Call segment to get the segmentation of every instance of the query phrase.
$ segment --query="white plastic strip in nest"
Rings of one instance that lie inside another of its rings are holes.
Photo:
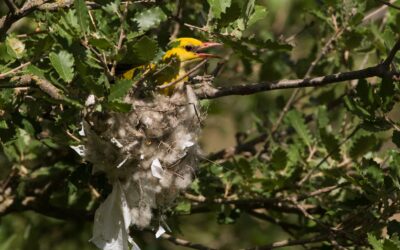
[[[112,139],[111,137],[111,142],[116,146],[119,148],[122,148],[123,146],[114,136]]]
[[[113,189],[111,193],[96,211],[93,229],[93,236],[91,240],[97,247],[103,250],[141,250],[133,240],[129,234],[129,226],[131,225],[132,219],[124,191],[118,180],[113,184]],[[130,249],[128,242],[133,246]]]
[[[192,147],[195,143],[192,140],[191,136],[189,134],[185,134],[180,137],[180,140],[177,141],[177,144],[180,146],[181,150],[185,150],[184,149]]]
[[[79,123],[81,124],[81,128],[79,132],[77,133],[81,136],[84,137],[85,136],[84,125],[83,127],[83,122]]]
[[[92,94],[88,96],[85,102],[85,106],[87,107],[92,105],[95,104],[95,96]]]
[[[84,145],[80,145],[74,146],[71,145],[70,147],[79,155],[82,157],[86,156],[85,155],[85,153],[86,149]]]
[[[155,232],[155,237],[158,238],[167,231],[160,225],[156,233]]]
[[[125,164],[125,162],[130,158],[128,156],[116,166],[116,168],[120,168],[121,166]]]
[[[152,175],[156,178],[161,179],[163,178],[164,171],[160,162],[159,159],[156,159],[152,161],[151,168]]]

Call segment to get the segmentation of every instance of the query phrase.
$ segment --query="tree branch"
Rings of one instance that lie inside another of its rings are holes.
[[[387,68],[389,68],[390,65],[393,61],[397,52],[400,50],[400,37],[399,39],[393,47],[389,53],[388,57],[385,60],[382,64],[383,65]]]
[[[31,64],[31,62],[27,62],[27,63],[22,64],[19,66],[6,72],[2,73],[0,73],[0,80],[3,79],[8,76],[14,74],[20,70]]]
[[[376,0],[379,2],[383,4],[398,10],[400,10],[400,7],[391,3],[392,2],[388,2],[383,0]]]
[[[7,6],[11,12],[11,13],[15,13],[18,12],[18,8],[14,2],[13,0],[5,0],[5,2]]]
[[[215,198],[213,199],[202,196],[194,196],[185,192],[185,198],[196,203],[207,204],[227,204],[236,206],[245,210],[252,210],[258,208],[263,208],[273,210],[275,210],[286,213],[291,213],[302,214],[302,211],[295,206],[292,205],[292,203],[282,199],[274,198],[265,198],[243,199],[227,199]],[[303,207],[310,213],[321,213],[323,209],[320,207],[308,204],[305,204]],[[192,210],[196,210],[203,211],[203,206],[194,206]]]
[[[301,88],[308,87],[318,87],[350,80],[363,79],[373,77],[392,77],[397,76],[400,74],[388,70],[385,64],[379,64],[379,65],[360,70],[334,74],[325,76],[310,78],[291,80],[283,80],[275,82],[265,82],[254,84],[245,84],[226,87],[213,88],[213,87],[195,89],[199,99],[213,99],[226,96],[237,95],[249,95],[257,93],[281,89]],[[395,54],[400,48],[400,43],[398,43],[392,52]],[[391,62],[393,55],[386,60],[387,61]]]
[[[58,1],[54,3],[49,3],[48,4],[49,0],[27,0],[24,4],[19,10],[17,7],[16,11],[12,11],[6,15],[0,18],[0,38],[4,38],[8,30],[12,25],[12,24],[36,10],[52,11],[56,11],[63,8],[67,8],[71,6],[74,1],[72,0]],[[93,2],[86,2],[86,5],[90,8],[98,8],[102,6],[98,4]],[[13,0],[7,0],[6,3],[11,2]]]
[[[214,250],[216,249],[212,248],[202,245],[203,244],[193,243],[191,242],[186,240],[174,237],[171,235],[167,233],[163,233],[165,234],[161,235],[161,238],[165,239],[175,244],[175,245],[182,246],[189,248],[201,250]]]
[[[195,66],[190,70],[188,72],[181,76],[177,79],[176,80],[171,82],[167,84],[158,86],[157,89],[164,89],[172,86],[176,84],[192,74],[205,64],[208,60],[207,59],[203,59],[200,63]]]
[[[299,225],[286,222],[274,217],[274,216],[267,215],[266,213],[259,212],[255,210],[254,210],[247,211],[248,214],[256,218],[267,221],[271,223],[275,224],[279,226],[286,231],[290,230],[288,229],[298,230],[305,229],[300,226]]]
[[[301,245],[309,244],[313,243],[322,242],[328,240],[328,236],[324,235],[325,236],[317,236],[313,238],[304,239],[294,240],[285,240],[277,242],[267,245],[254,247],[252,248],[248,248],[245,250],[266,250],[290,246]]]
[[[18,11],[14,12],[12,11],[0,19],[0,38],[4,38],[6,34],[11,25],[20,19],[24,17],[29,14],[40,6],[46,3],[49,0],[29,0],[24,3],[24,5]]]

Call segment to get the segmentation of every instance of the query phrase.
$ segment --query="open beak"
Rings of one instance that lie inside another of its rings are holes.
[[[202,46],[197,49],[197,52],[200,52],[206,49],[211,48],[223,46],[222,45],[221,43],[213,42],[204,42]],[[202,58],[220,58],[222,57],[213,54],[205,53],[197,53],[198,56]]]
[[[211,48],[214,47],[219,47],[223,45],[221,43],[213,42],[204,42],[202,46],[198,49],[201,51],[205,49]]]

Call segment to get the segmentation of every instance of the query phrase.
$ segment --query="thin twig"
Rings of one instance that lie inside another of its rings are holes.
[[[266,250],[280,248],[289,246],[302,245],[314,243],[321,242],[325,241],[329,239],[328,236],[324,235],[325,236],[317,236],[313,238],[304,239],[294,240],[285,240],[273,243],[268,245],[260,246],[249,248],[244,249],[246,250]]]
[[[400,7],[391,3],[392,2],[388,2],[383,0],[376,0],[379,2],[383,4],[398,10],[400,10]]]
[[[203,59],[202,61],[186,73],[182,76],[177,79],[178,80],[173,81],[170,83],[163,85],[157,86],[157,89],[164,89],[172,86],[176,84],[184,79],[189,76],[196,71],[201,67],[208,61],[207,59]]]
[[[116,49],[116,54],[118,54],[122,47],[123,42],[126,36],[125,33],[124,26],[125,20],[127,16],[129,3],[130,2],[126,2],[124,11],[120,17],[120,23],[121,21],[120,29],[120,33]],[[114,76],[117,63],[117,60],[114,60],[112,65],[111,72],[111,76]]]
[[[394,59],[396,54],[400,49],[400,37],[398,40],[389,53],[389,54],[385,60],[382,64],[383,65],[388,68]]]
[[[31,62],[27,62],[27,63],[22,64],[19,66],[11,70],[4,73],[1,73],[0,75],[0,79],[3,79],[9,75],[13,74],[17,72],[23,68],[31,64]]]
[[[359,126],[357,126],[339,145],[335,148],[330,151],[317,165],[313,168],[312,169],[303,179],[299,181],[297,185],[300,186],[302,186],[303,185],[305,181],[307,181],[314,172],[319,169],[320,166],[330,157],[336,152],[339,150],[342,145],[346,143],[349,139],[353,137],[361,127]]]
[[[11,12],[12,13],[14,14],[15,13],[19,11],[18,7],[17,6],[14,2],[13,0],[5,0],[5,2],[7,6]]]
[[[189,241],[183,239],[177,238],[167,233],[163,233],[165,234],[161,235],[161,238],[165,239],[175,244],[175,245],[182,246],[189,248],[201,250],[215,250],[214,248],[208,247],[204,245],[197,243],[193,243]]]
[[[182,1],[180,0],[176,0],[176,4],[175,5],[176,11],[175,16],[179,19],[183,18],[182,17],[183,9],[182,5]],[[175,25],[173,27],[173,31],[171,33],[170,40],[172,40],[176,39],[178,35],[180,30],[181,24],[180,22],[175,22]],[[184,1],[183,4],[185,3]]]
[[[296,230],[298,230],[303,229],[299,225],[286,222],[274,217],[274,216],[267,215],[266,213],[255,211],[257,210],[249,210],[251,211],[246,211],[248,214],[253,216],[261,220],[264,220],[277,225],[279,226],[287,232],[289,232],[289,229]]]
[[[8,30],[12,25],[12,24],[31,13],[42,5],[48,2],[50,0],[27,0],[24,4],[18,11],[14,13],[10,12],[10,13],[0,18],[0,38],[2,38],[6,36]]]
[[[318,87],[351,80],[362,79],[373,77],[394,77],[400,75],[396,72],[383,69],[381,64],[374,67],[365,68],[365,69],[346,72],[311,78],[291,80],[283,80],[275,82],[265,82],[253,84],[248,84],[236,85],[228,87],[210,88],[205,89],[205,88],[196,89],[196,93],[200,99],[214,99],[216,98],[234,95],[250,95],[252,94],[280,89],[302,88],[309,87]]]
[[[279,210],[280,212],[291,213],[302,214],[302,211],[297,208],[298,207],[293,206],[291,201],[275,198],[261,198],[241,199],[233,198],[235,199],[226,198],[228,199],[216,198],[204,198],[201,196],[198,197],[185,194],[185,198],[192,201],[196,203],[207,204],[225,204],[234,205],[238,207],[246,210],[250,209],[263,208],[274,210]],[[308,204],[304,204],[303,207],[305,209],[310,213],[317,213],[321,212],[321,208],[314,205]],[[192,211],[197,208],[193,207]]]
[[[297,201],[299,201],[307,199],[307,198],[319,196],[319,195],[331,192],[332,191],[342,187],[351,184],[347,182],[345,182],[338,185],[335,185],[321,188],[311,192],[307,194],[301,195],[297,198]]]

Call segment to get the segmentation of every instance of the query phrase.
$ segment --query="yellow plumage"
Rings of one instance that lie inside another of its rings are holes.
[[[219,43],[203,42],[194,38],[185,37],[176,39],[169,43],[170,49],[166,52],[162,58],[162,64],[166,65],[166,67],[158,73],[156,64],[142,65],[129,70],[123,73],[122,77],[126,79],[132,79],[139,74],[152,74],[157,73],[153,79],[156,85],[166,85],[173,82],[182,77],[187,73],[187,65],[191,62],[213,56],[212,54],[200,53],[198,52],[203,49],[220,45]],[[183,84],[188,79],[187,77],[171,86],[160,91],[162,93],[168,95],[172,94],[175,89]]]

